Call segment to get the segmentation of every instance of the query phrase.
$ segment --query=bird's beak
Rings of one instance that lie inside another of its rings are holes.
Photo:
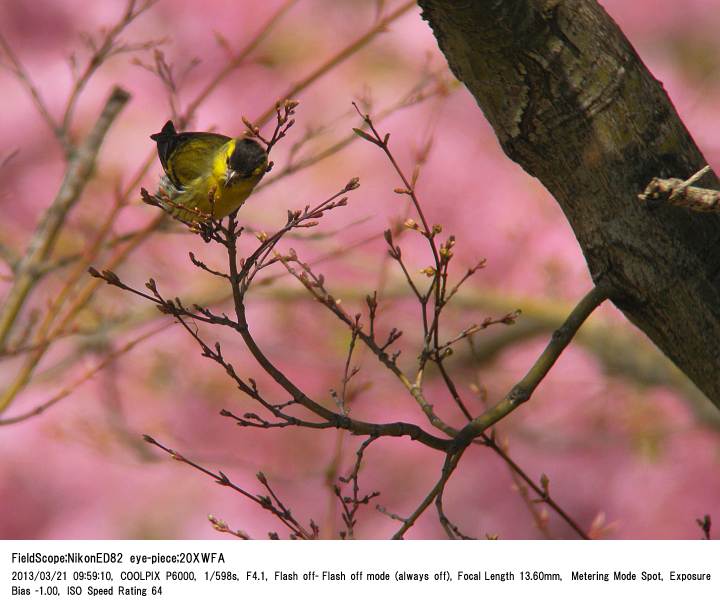
[[[234,170],[228,169],[226,173],[226,177],[225,184],[226,187],[230,186],[240,175],[239,172],[238,172]]]

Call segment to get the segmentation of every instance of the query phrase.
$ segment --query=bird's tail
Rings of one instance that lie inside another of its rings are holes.
[[[162,166],[166,173],[168,172],[168,160],[177,145],[178,139],[178,135],[176,130],[172,121],[168,120],[165,124],[160,132],[150,136],[152,140],[157,142],[158,155],[161,162]]]
[[[165,124],[160,132],[155,134],[150,135],[151,139],[159,143],[164,140],[168,139],[173,138],[177,135],[177,132],[172,121],[173,120],[168,120]]]

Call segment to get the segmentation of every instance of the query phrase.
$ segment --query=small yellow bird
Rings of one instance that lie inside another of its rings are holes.
[[[268,158],[265,149],[256,140],[249,138],[234,139],[220,134],[204,132],[177,132],[172,121],[167,121],[160,132],[149,136],[157,143],[158,155],[165,173],[160,182],[158,197],[167,211],[180,220],[187,222],[203,221],[209,218],[220,219],[237,210],[245,201],[267,170]]]

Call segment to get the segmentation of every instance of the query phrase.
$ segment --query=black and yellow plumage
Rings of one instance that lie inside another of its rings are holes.
[[[234,139],[220,134],[204,132],[177,132],[172,121],[168,121],[160,132],[149,136],[157,143],[158,155],[165,173],[159,186],[159,199],[167,204],[166,209],[176,217],[186,222],[203,220],[210,216],[216,220],[224,217],[236,210],[242,205],[267,170],[268,161],[265,149],[256,140],[249,138]]]

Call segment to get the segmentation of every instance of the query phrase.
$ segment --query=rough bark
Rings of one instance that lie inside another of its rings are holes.
[[[650,73],[622,32],[595,0],[417,0],[454,74],[465,84],[492,125],[506,154],[543,183],[557,200],[575,232],[595,282],[608,281],[617,290],[613,303],[685,372],[716,405],[720,406],[720,217],[667,205],[654,208],[637,200],[652,177],[688,178],[707,163],[681,121],[661,84]],[[702,184],[717,189],[718,179],[711,171]]]

